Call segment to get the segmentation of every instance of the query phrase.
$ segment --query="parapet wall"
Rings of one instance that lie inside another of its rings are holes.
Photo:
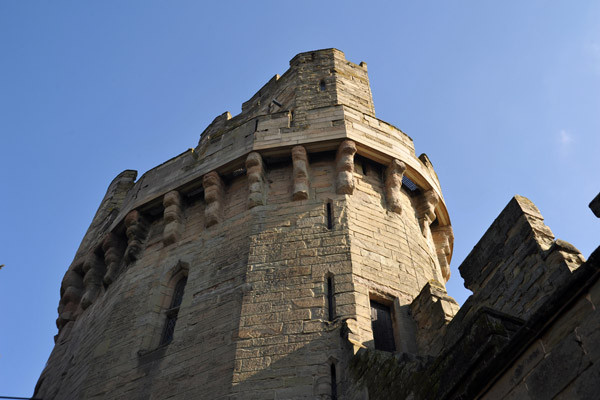
[[[355,397],[347,366],[355,349],[375,347],[370,313],[372,300],[386,305],[398,327],[394,339],[398,348],[419,351],[424,345],[416,338],[409,307],[425,285],[440,287],[448,279],[453,240],[452,229],[437,177],[427,156],[416,157],[412,140],[397,128],[375,118],[365,63],[350,64],[339,50],[329,49],[297,55],[286,73],[271,80],[242,107],[242,113],[234,118],[227,112],[217,117],[201,136],[198,146],[146,172],[134,183],[135,171],[125,171],[113,181],[62,283],[56,344],[35,394],[47,398],[165,398],[174,393],[184,397],[327,398],[333,389]],[[175,319],[169,334],[166,327]]]
[[[193,189],[204,174],[215,170],[223,176],[244,167],[245,156],[253,151],[258,151],[264,156],[289,156],[292,146],[303,145],[309,153],[336,150],[341,140],[352,139],[357,144],[357,153],[386,166],[396,158],[407,164],[404,174],[424,190],[432,189],[440,200],[434,208],[441,225],[451,225],[438,179],[429,164],[416,157],[412,139],[395,127],[374,117],[365,63],[361,66],[346,61],[342,52],[334,49],[299,54],[291,61],[289,70],[280,77],[273,78],[243,106],[242,113],[233,118],[227,111],[216,118],[202,134],[197,147],[182,154],[145,173],[138,181],[123,203],[117,220],[121,220],[131,210],[160,199],[163,194],[171,190],[187,191]],[[325,87],[321,90],[321,80],[325,80]],[[351,96],[361,100],[350,101]],[[280,105],[273,103],[274,98]]]
[[[309,154],[297,147],[289,159],[264,158],[252,152],[245,165],[246,173],[221,178],[218,174],[206,174],[201,192],[183,193],[171,191],[149,209],[131,211],[114,232],[94,232],[103,239],[75,260],[63,283],[66,294],[78,289],[79,297],[63,297],[56,346],[38,388],[38,394],[59,398],[93,398],[97,396],[142,394],[162,398],[172,392],[193,393],[197,388],[182,383],[164,384],[183,379],[192,360],[195,365],[210,365],[219,375],[208,374],[201,393],[216,396],[242,392],[246,398],[265,398],[275,393],[303,393],[306,398],[328,387],[328,363],[333,359],[340,370],[345,372],[350,352],[340,345],[340,331],[347,320],[359,322],[353,339],[361,346],[373,346],[369,315],[369,298],[386,296],[401,307],[411,302],[421,286],[432,279],[442,280],[434,244],[419,222],[419,205],[424,195],[397,188],[398,213],[388,210],[391,183],[385,181],[382,167],[371,160],[328,152]],[[188,280],[173,344],[163,348],[159,345],[167,296],[175,278],[183,273]],[[327,290],[325,283],[329,276],[335,283],[335,317],[327,315]],[[340,372],[339,391],[350,391],[350,378]],[[291,386],[285,379],[300,372],[308,375]],[[347,170],[339,167],[347,157]]]
[[[393,354],[361,349],[350,363],[351,374],[360,384],[368,388],[369,399],[407,398],[420,399],[460,399],[471,398],[494,399],[516,398],[521,399],[595,399],[600,381],[597,367],[600,355],[595,349],[600,321],[599,301],[600,249],[595,250],[587,262],[573,246],[553,236],[535,205],[525,197],[515,196],[497,218],[459,268],[467,286],[473,293],[458,312],[443,287],[427,284],[410,306],[417,333],[417,350]]]
[[[536,206],[529,200],[521,196],[515,196],[490,227],[459,268],[466,287],[473,291],[473,301],[526,320],[544,302],[546,297],[557,290],[585,260],[581,254],[575,247],[564,241],[555,239],[550,229],[543,222],[543,218]]]

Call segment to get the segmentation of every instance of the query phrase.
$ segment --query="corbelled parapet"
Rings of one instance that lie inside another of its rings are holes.
[[[406,165],[400,160],[394,159],[387,168],[385,177],[386,199],[390,210],[399,214],[402,210],[401,201],[401,193],[400,195],[403,175],[406,169]]]
[[[264,205],[266,201],[266,190],[263,161],[261,155],[257,152],[253,152],[248,155],[245,163],[248,179],[249,191],[248,204],[248,208],[252,208],[260,205]]]
[[[122,256],[125,250],[125,241],[120,238],[119,236],[114,233],[110,232],[105,237],[102,243],[102,248],[107,269],[107,271],[103,278],[103,280],[106,285],[110,285],[118,276],[120,272]]]
[[[352,141],[348,140],[343,142],[342,142],[338,148],[336,158],[336,170],[337,174],[336,181],[336,190],[337,194],[352,194],[355,186],[353,174],[354,170],[354,155],[356,152],[356,144]]]
[[[133,170],[125,170],[115,177],[110,184],[104,197],[82,241],[75,257],[75,259],[85,255],[89,249],[97,245],[102,232],[106,232],[108,227],[117,219],[122,219],[124,215],[122,212],[124,203],[127,197],[131,195],[131,190],[135,183],[137,175],[137,171]]]
[[[295,200],[307,200],[309,195],[309,190],[308,159],[306,149],[302,146],[296,146],[292,148],[293,170],[293,177],[294,181],[293,198]]]
[[[130,264],[137,260],[140,254],[143,250],[143,242],[145,239],[148,232],[148,220],[137,210],[133,210],[128,213],[124,220],[124,224],[126,228],[127,244],[124,257],[127,264]]]
[[[183,228],[182,199],[180,192],[174,190],[165,194],[163,200],[165,225],[163,235],[164,235],[163,242],[166,245],[174,243],[178,241]]]
[[[223,215],[223,183],[218,173],[213,171],[203,176],[203,182],[206,206],[205,209],[205,221],[207,228],[217,224],[222,221]]]
[[[134,183],[135,173],[128,170],[114,181],[63,282],[59,311],[57,345],[35,393],[45,398],[126,397],[132,393],[144,398],[163,398],[173,395],[173,381],[183,396],[268,398],[354,396],[353,382],[345,372],[355,349],[380,347],[430,355],[438,351],[433,339],[453,313],[454,301],[444,293],[454,241],[450,221],[436,173],[426,155],[416,156],[412,139],[395,127],[376,118],[365,63],[353,64],[337,49],[325,49],[296,55],[284,75],[276,75],[244,104],[239,115],[223,112],[203,131],[197,146],[147,171]],[[206,364],[218,373],[205,371]]]
[[[81,301],[81,305],[84,310],[89,307],[99,294],[106,268],[102,257],[94,252],[90,252],[83,263],[83,270],[84,274],[83,282],[85,287],[85,291]]]
[[[308,153],[335,150],[343,140],[353,140],[356,144],[357,153],[384,166],[390,165],[395,159],[403,162],[407,168],[403,174],[425,192],[431,189],[442,201],[433,206],[435,215],[427,213],[430,220],[438,219],[439,224],[449,226],[450,222],[437,177],[429,160],[424,154],[416,158],[412,139],[395,127],[375,117],[368,81],[366,64],[357,65],[345,60],[343,53],[333,48],[299,54],[290,63],[290,69],[281,76],[275,76],[248,101],[243,105],[241,114],[232,117],[227,111],[216,118],[202,134],[197,147],[174,158],[147,172],[125,201],[126,208],[132,209],[148,203],[179,186],[191,185],[204,174],[216,170],[224,176],[243,165],[248,154],[254,151],[259,152],[263,158],[289,156],[290,149],[296,145],[302,145]],[[434,197],[428,195],[427,201]]]

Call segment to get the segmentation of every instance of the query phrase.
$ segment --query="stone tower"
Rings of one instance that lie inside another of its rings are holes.
[[[242,112],[233,118],[228,111],[216,118],[201,135],[197,146],[163,163],[136,179],[137,173],[129,169],[118,175],[111,184],[62,282],[56,344],[36,388],[35,397],[47,399],[219,399],[364,398],[365,392],[356,385],[349,372],[350,359],[362,348],[426,355],[434,353],[438,326],[431,326],[427,315],[434,302],[444,320],[450,320],[459,306],[445,294],[453,243],[452,227],[436,174],[426,154],[416,157],[412,139],[397,128],[376,118],[365,63],[353,64],[337,49],[327,49],[295,55],[283,76],[276,75],[242,106]],[[424,291],[437,300],[420,306]]]

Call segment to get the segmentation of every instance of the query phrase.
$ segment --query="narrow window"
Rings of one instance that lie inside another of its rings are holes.
[[[371,318],[375,349],[379,350],[392,352],[396,350],[393,332],[393,325],[390,307],[372,300],[370,301],[371,310]]]
[[[170,308],[166,312],[166,319],[164,328],[160,343],[160,345],[164,345],[168,344],[173,340],[173,336],[176,323],[181,303],[183,298],[184,290],[185,286],[187,282],[187,277],[184,277],[179,280],[175,286],[174,290]]]
[[[258,131],[258,127],[259,121],[257,118],[255,121],[255,126],[254,130],[255,132]]]
[[[333,277],[328,275],[327,280],[327,297],[328,315],[328,319],[329,321],[333,321],[335,317],[335,313],[334,308],[335,310],[334,297],[334,286]]]
[[[326,89],[326,85],[324,80],[321,80],[319,85],[320,91],[325,91]]]
[[[330,365],[331,383],[331,399],[333,400],[337,400],[337,380],[335,363],[332,362]]]
[[[326,205],[327,219],[327,227],[330,231],[333,227],[333,223],[332,204],[330,200]]]

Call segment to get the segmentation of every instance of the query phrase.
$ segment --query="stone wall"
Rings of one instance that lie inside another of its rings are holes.
[[[581,266],[568,283],[534,317],[527,326],[529,335],[522,334],[513,341],[515,345],[521,344],[503,367],[482,397],[486,399],[574,399],[591,400],[597,398],[600,385],[600,353],[597,345],[600,340],[600,281],[598,280],[600,268],[600,250],[596,250],[585,264]]]
[[[462,264],[460,270],[473,294],[458,311],[442,286],[427,284],[410,306],[411,314],[417,329],[417,352],[405,351],[393,354],[362,348],[350,363],[351,375],[368,390],[369,399],[407,398],[420,399],[459,399],[474,398],[497,399],[596,399],[600,376],[597,366],[599,354],[594,347],[599,338],[600,319],[598,314],[600,263],[600,249],[595,250],[587,262],[573,246],[553,236],[535,205],[524,197],[516,196],[509,203]]]
[[[375,117],[365,63],[349,63],[338,49],[328,49],[298,54],[282,76],[275,76],[244,104],[235,118],[225,111],[204,130],[197,146],[148,171],[136,181],[136,171],[123,171],[111,184],[61,284],[56,343],[33,396],[46,399],[163,399],[167,398],[256,399],[337,399],[595,398],[600,382],[598,362],[599,249],[586,261],[574,246],[555,238],[532,201],[519,196],[512,199],[459,268],[473,294],[460,309],[445,290],[454,239],[439,180],[427,155],[416,156],[411,137]],[[396,352],[376,350],[373,320],[378,319],[378,307],[384,309],[391,328],[386,333]]]
[[[426,156],[416,157],[412,140],[396,128],[375,118],[366,67],[346,61],[341,51],[328,49],[296,55],[285,74],[275,77],[245,104],[237,117],[224,112],[202,133],[198,146],[146,172],[135,182],[135,171],[124,171],[111,185],[63,282],[55,347],[36,389],[36,396],[49,399],[94,398],[136,399],[193,398],[332,398],[362,398],[364,393],[350,377],[348,366],[356,350],[374,347],[370,316],[370,299],[390,305],[396,347],[416,354],[422,346],[415,336],[418,328],[411,316],[410,303],[429,282],[441,287],[448,278],[452,246],[451,226],[436,174]],[[175,292],[180,282],[186,282],[180,304]]]

